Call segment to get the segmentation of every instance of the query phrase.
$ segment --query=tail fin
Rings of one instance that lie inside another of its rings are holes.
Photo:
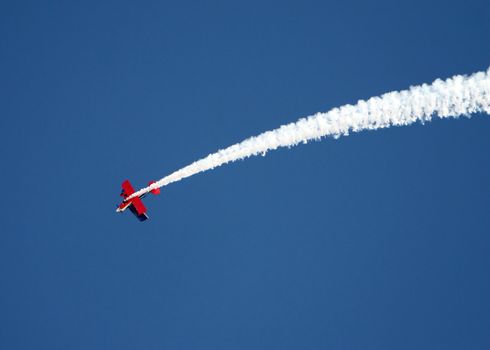
[[[151,192],[152,194],[156,195],[160,194],[160,188],[154,188],[156,189],[152,189]],[[150,185],[151,185],[155,183],[155,181],[151,181],[147,184]]]

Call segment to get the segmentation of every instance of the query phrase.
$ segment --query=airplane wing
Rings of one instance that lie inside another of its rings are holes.
[[[129,208],[132,213],[139,219],[137,220],[143,221],[147,220],[149,218],[147,214],[145,213],[143,213],[139,214],[136,209],[134,205],[130,205]]]
[[[135,191],[130,182],[128,181],[130,180],[125,180],[122,184],[122,191],[121,196],[123,196],[125,198],[129,196],[135,192]]]
[[[140,198],[136,197],[130,200],[135,209],[139,215],[144,214],[147,210]]]

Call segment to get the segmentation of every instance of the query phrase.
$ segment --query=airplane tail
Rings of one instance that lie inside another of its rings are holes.
[[[156,195],[160,194],[160,188],[154,188],[156,189],[152,189],[151,192],[152,194]],[[155,183],[155,181],[151,181],[147,184],[150,185],[151,185]]]

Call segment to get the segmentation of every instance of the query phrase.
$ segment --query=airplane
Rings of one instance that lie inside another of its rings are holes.
[[[141,199],[146,196],[147,193],[137,197],[132,198],[129,200],[125,199],[135,192],[135,191],[128,179],[122,183],[122,190],[120,195],[124,198],[121,204],[117,207],[116,212],[123,212],[128,208],[140,221],[144,221],[148,219],[147,210],[143,203]],[[157,188],[150,191],[155,195],[160,194],[160,190],[161,189]],[[154,180],[148,183],[150,185],[154,183]]]

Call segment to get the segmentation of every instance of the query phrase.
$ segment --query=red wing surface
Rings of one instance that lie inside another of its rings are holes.
[[[134,207],[139,215],[144,214],[147,210],[140,198],[136,197],[132,199],[131,198],[131,202]]]
[[[138,214],[134,206],[132,204],[129,208],[129,210],[139,219],[137,220],[143,221],[147,220],[149,218],[147,214],[146,213],[140,214]]]
[[[128,180],[127,180],[122,183],[122,190],[123,188],[122,196],[125,198],[129,196],[135,192],[134,188],[132,186]]]

